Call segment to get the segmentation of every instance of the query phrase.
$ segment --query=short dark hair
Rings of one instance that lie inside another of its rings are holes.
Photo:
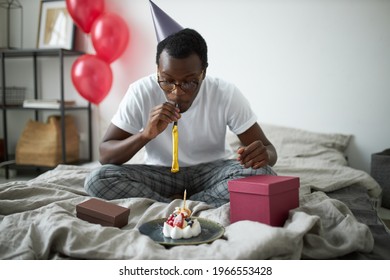
[[[181,59],[182,58],[186,58],[195,52],[198,55],[201,61],[203,69],[206,69],[208,65],[207,50],[207,46],[206,42],[202,36],[196,31],[192,29],[187,28],[173,34],[169,36],[163,40],[157,45],[156,64],[159,65],[160,56],[163,50],[166,50],[169,55],[175,58]]]

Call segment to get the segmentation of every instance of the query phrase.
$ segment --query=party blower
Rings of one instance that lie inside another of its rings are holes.
[[[176,120],[173,125],[172,132],[172,139],[173,147],[172,145],[173,150],[172,155],[172,164],[171,171],[172,173],[176,173],[179,172],[178,153],[178,124]],[[176,104],[176,107],[178,107],[178,104]]]

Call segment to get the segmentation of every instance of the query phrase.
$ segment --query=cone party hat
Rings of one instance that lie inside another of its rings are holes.
[[[151,1],[149,1],[151,6],[151,12],[157,39],[158,42],[160,42],[170,35],[184,29],[183,27],[174,20],[162,10],[155,4]]]

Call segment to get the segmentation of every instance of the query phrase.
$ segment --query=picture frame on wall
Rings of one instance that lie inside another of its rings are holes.
[[[65,0],[41,0],[40,7],[40,12],[38,34],[37,44],[37,48],[42,49],[52,49],[61,48],[70,50],[73,49],[74,44],[74,40],[75,26],[71,17],[67,9]]]

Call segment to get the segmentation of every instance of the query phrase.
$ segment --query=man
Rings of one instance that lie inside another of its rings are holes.
[[[156,57],[157,74],[143,78],[130,86],[100,145],[100,162],[104,165],[90,174],[85,183],[85,188],[90,195],[109,199],[129,197],[146,197],[167,203],[186,190],[188,199],[203,201],[216,207],[229,202],[228,181],[237,178],[260,174],[275,174],[271,168],[277,160],[277,154],[273,145],[266,137],[256,120],[256,116],[251,109],[249,103],[235,86],[219,79],[208,77],[206,71],[208,66],[206,42],[199,33],[191,29],[184,29],[169,36],[158,44]],[[180,172],[171,173],[172,151],[172,124],[178,122],[179,138],[179,156]],[[243,145],[237,152],[236,159],[230,159],[233,152],[225,141],[227,126],[237,135]],[[142,147],[146,147],[146,165],[132,165],[126,164]]]

